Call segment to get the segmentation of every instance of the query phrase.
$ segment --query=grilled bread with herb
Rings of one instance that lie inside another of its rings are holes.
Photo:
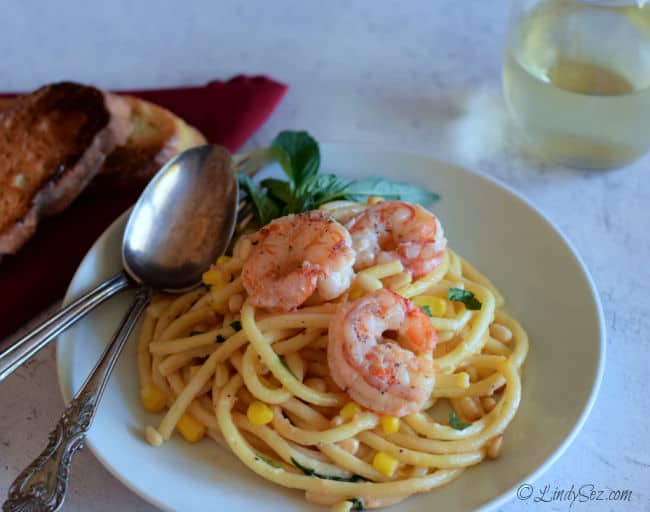
[[[129,103],[119,97],[101,92],[96,88],[69,82],[63,82],[45,86],[33,92],[5,102],[0,111],[0,255],[16,253],[33,234],[41,218],[61,212],[80,194],[101,168],[106,158],[116,147],[125,143],[131,130]]]

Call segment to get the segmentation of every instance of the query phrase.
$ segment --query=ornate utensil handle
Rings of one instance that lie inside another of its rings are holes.
[[[18,476],[9,489],[8,499],[3,506],[3,512],[57,511],[63,503],[68,485],[70,465],[73,455],[83,447],[86,433],[89,428],[113,367],[139,317],[150,300],[152,293],[151,289],[142,288],[137,291],[133,304],[95,367],[80,390],[66,408],[56,427],[49,435],[49,442],[42,454]]]
[[[43,322],[26,335],[7,342],[7,347],[0,352],[0,381],[7,377],[45,346],[59,334],[98,305],[119,291],[129,286],[130,282],[127,275],[123,272],[114,276],[79,298]]]

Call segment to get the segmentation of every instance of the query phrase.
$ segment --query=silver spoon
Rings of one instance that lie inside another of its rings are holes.
[[[1,343],[0,356],[0,383],[48,344],[52,340],[104,301],[133,284],[125,271],[113,276],[78,298],[40,323],[26,334],[13,337]],[[267,151],[261,149],[233,156],[233,167],[239,171],[253,177],[262,168],[271,162]],[[237,228],[239,232],[243,230],[252,219],[251,204],[244,198],[240,204],[239,213],[240,217]]]
[[[234,231],[238,205],[238,185],[230,154],[219,146],[207,145],[191,149],[179,155],[163,167],[148,185],[137,202],[129,218],[122,241],[122,263],[129,276],[139,284],[133,303],[91,374],[64,411],[55,429],[49,436],[49,444],[37,459],[20,474],[10,487],[7,500],[2,507],[4,512],[15,512],[28,510],[55,511],[61,507],[66,494],[71,458],[82,446],[113,367],[139,317],[151,299],[154,290],[181,292],[192,288],[200,283],[202,274],[227,247]]]

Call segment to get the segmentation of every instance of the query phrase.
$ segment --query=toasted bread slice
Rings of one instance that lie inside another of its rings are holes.
[[[109,153],[117,146],[125,143],[131,129],[128,103],[117,96],[107,95],[92,87],[68,82],[63,82],[42,87],[34,92],[14,99],[0,111],[0,243],[0,254],[13,254],[30,238],[42,217],[55,214],[66,208],[81,192],[100,169]]]
[[[131,132],[125,145],[116,147],[106,159],[99,175],[100,186],[111,185],[140,187],[148,181],[166,161],[182,151],[207,142],[204,136],[196,129],[169,111],[155,104],[127,95],[118,95],[130,105]],[[16,98],[0,98],[0,112],[9,107]]]
[[[117,185],[121,187],[141,187],[155,174],[164,163],[177,154],[188,148],[207,143],[200,132],[167,110],[155,104],[130,96],[122,96],[130,105],[132,130],[126,144],[115,149],[108,157],[96,180],[101,184]]]

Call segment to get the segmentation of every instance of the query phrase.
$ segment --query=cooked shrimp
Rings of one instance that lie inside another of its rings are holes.
[[[350,233],[357,256],[355,264],[355,271],[374,265],[385,263],[399,259],[405,268],[415,278],[432,272],[441,263],[446,244],[442,227],[436,216],[420,206],[400,201],[385,201],[373,205],[351,219],[346,225]]]
[[[242,270],[243,283],[253,305],[275,311],[290,311],[298,307],[317,291],[322,300],[334,299],[349,288],[353,275],[354,252],[349,234],[346,229],[329,215],[320,211],[311,211],[306,213],[286,216],[275,220],[260,230],[254,237],[254,244]]]
[[[337,385],[348,392],[351,397],[361,405],[378,413],[400,416],[417,412],[429,397],[434,385],[433,351],[437,340],[437,334],[426,314],[411,301],[387,289],[381,289],[352,302],[341,305],[329,324],[328,363],[331,376]],[[396,334],[389,338],[391,332]]]

